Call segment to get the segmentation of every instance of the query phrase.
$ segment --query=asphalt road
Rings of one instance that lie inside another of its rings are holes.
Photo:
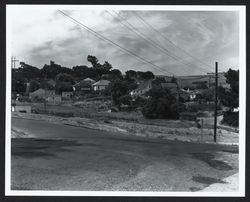
[[[208,145],[156,139],[151,139],[139,137],[132,137],[95,130],[41,121],[12,118],[12,126],[21,131],[33,137],[27,138],[14,138],[11,142],[11,190],[68,190],[91,191],[196,191],[201,190],[213,183],[224,183],[223,178],[227,177],[238,172],[238,147],[215,145]]]

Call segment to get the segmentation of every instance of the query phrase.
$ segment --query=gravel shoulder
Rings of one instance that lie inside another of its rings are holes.
[[[194,126],[195,124],[192,122],[175,121],[169,120],[166,125],[162,124],[156,125],[153,120],[151,125],[149,121],[147,124],[133,122],[113,120],[106,120],[74,117],[65,118],[54,116],[38,114],[18,113],[12,113],[12,117],[19,118],[29,119],[34,120],[44,120],[49,121],[55,123],[69,125],[78,127],[82,127],[115,133],[134,136],[139,136],[152,138],[172,140],[201,143],[213,143],[213,129],[209,127],[204,128],[200,129]],[[238,145],[239,133],[225,127],[218,128],[217,140],[217,144]],[[12,137],[16,137],[15,130],[17,129],[13,129]]]

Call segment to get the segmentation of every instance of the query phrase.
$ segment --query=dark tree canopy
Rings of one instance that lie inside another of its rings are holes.
[[[132,80],[136,79],[137,74],[136,71],[132,70],[129,70],[125,72],[126,78],[128,80]]]
[[[69,74],[63,73],[61,73],[57,75],[56,78],[56,82],[68,82],[72,84],[76,83],[74,82],[74,78]]]
[[[55,89],[57,94],[60,94],[64,91],[73,91],[73,88],[71,83],[69,82],[60,82],[56,83]]]
[[[219,87],[218,90],[218,94],[219,98],[223,105],[228,107],[232,110],[234,109],[232,108],[237,108],[239,105],[239,70],[236,71],[236,70],[229,69],[225,75],[226,78],[226,82],[230,85],[230,89],[228,90],[224,89],[223,87]]]
[[[36,67],[26,64],[23,62],[20,63],[21,67],[21,68],[18,69],[17,72],[21,73],[24,78],[28,80],[26,81],[30,81],[32,79],[36,79],[41,78],[41,74],[40,70]]]
[[[49,78],[54,79],[56,76],[57,75],[60,73],[62,73],[61,71],[62,69],[60,65],[56,64],[52,61],[51,60],[50,65],[45,64],[42,69],[41,72],[44,78]]]
[[[33,92],[39,89],[40,87],[40,83],[39,82],[35,80],[31,80],[30,83],[30,87],[29,91],[32,92]]]
[[[116,69],[114,69],[110,71],[110,75],[111,74],[117,78],[120,79],[122,78],[122,74],[120,70]]]
[[[111,93],[112,99],[115,105],[121,106],[120,105],[122,100],[127,99],[122,96],[128,95],[130,91],[131,91],[137,87],[137,85],[133,83],[129,82],[125,80],[120,80],[118,79],[111,83]]]
[[[105,61],[105,63],[103,65],[103,69],[108,71],[112,69],[112,66],[109,62]]]
[[[179,115],[179,110],[183,108],[178,106],[184,104],[180,103],[177,106],[176,103],[177,103],[176,98],[174,95],[172,95],[168,89],[164,89],[159,86],[158,87],[154,87],[147,93],[150,97],[147,101],[146,105],[143,107],[142,112],[145,117],[150,118],[172,118],[177,119]]]
[[[101,66],[99,62],[98,61],[97,57],[90,55],[87,56],[87,61],[91,63],[93,68],[101,68]]]

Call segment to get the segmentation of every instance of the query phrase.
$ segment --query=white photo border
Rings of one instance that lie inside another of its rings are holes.
[[[198,6],[194,5],[190,6],[184,6],[180,5],[176,6],[164,5],[161,6],[145,5],[136,6],[128,5],[72,5],[10,5],[6,4],[6,9],[6,115],[5,120],[6,118],[5,150],[5,195],[8,196],[146,196],[150,197],[155,196],[159,197],[172,196],[176,197],[180,196],[191,197],[205,197],[209,196],[224,197],[245,197],[245,169],[246,161],[245,163],[246,151],[246,6],[242,5],[236,6]],[[17,7],[23,7],[33,9],[43,9],[88,10],[92,9],[101,10],[109,9],[116,10],[145,10],[168,11],[239,11],[239,34],[240,38],[239,49],[239,68],[240,72],[239,95],[239,151],[239,192],[139,192],[135,191],[131,192],[111,191],[17,191],[11,190],[11,114],[11,37],[11,15],[12,9]]]

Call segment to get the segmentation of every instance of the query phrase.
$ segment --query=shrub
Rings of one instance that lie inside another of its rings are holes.
[[[145,105],[142,109],[142,114],[147,118],[171,118],[176,119],[178,116],[178,111],[176,107],[174,107],[176,103],[176,97],[170,93],[171,92],[167,89],[165,89],[154,87],[149,91],[148,95],[150,96],[150,97]]]
[[[234,112],[226,111],[228,112],[224,112],[223,117],[222,123],[225,124],[230,125],[228,126],[238,127],[239,125],[239,112]]]

